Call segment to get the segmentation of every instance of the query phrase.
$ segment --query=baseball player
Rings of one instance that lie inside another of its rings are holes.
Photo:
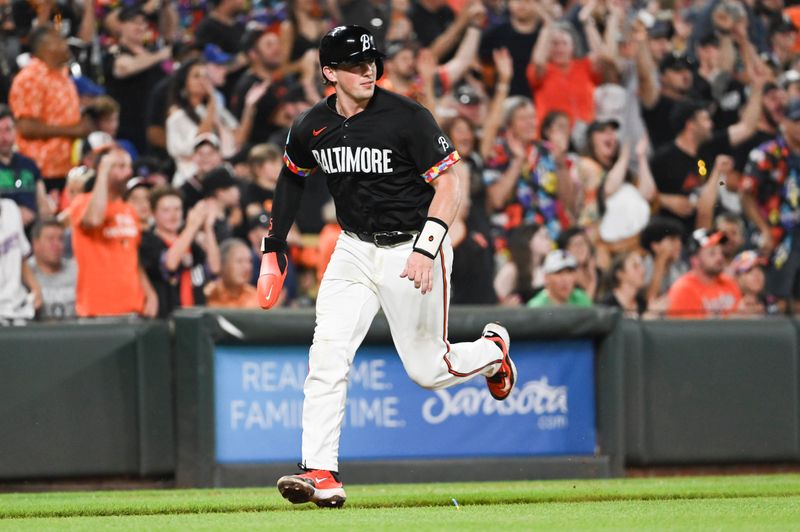
[[[284,476],[277,481],[279,492],[292,503],[314,502],[321,507],[341,507],[347,498],[338,474],[339,437],[345,409],[348,373],[357,350],[378,310],[384,309],[396,349],[410,378],[422,387],[434,390],[456,385],[478,375],[486,377],[490,393],[497,401],[507,398],[516,382],[516,370],[509,356],[509,335],[505,328],[495,323],[487,324],[480,339],[470,343],[449,344],[447,337],[450,268],[454,257],[447,231],[459,206],[459,177],[454,167],[460,156],[426,109],[408,98],[375,87],[383,69],[383,54],[376,49],[371,33],[358,26],[339,26],[327,33],[320,42],[320,62],[324,79],[336,92],[298,117],[290,130],[273,206],[271,231],[262,244],[263,255],[257,289],[260,306],[269,309],[278,299],[286,273],[287,257],[286,237],[299,206],[305,181],[316,169],[326,177],[342,231],[322,281],[316,305],[316,323],[304,392],[301,474]]]

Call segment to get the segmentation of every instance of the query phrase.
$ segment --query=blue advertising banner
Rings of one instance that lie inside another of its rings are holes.
[[[348,397],[340,445],[340,459],[345,460],[594,454],[595,450],[594,352],[591,340],[562,340],[546,342],[514,342],[512,351],[519,376],[515,389],[507,400],[500,402],[491,398],[483,378],[479,376],[461,385],[435,392],[420,388],[407,377],[400,360],[392,346],[361,347],[350,373]],[[245,463],[300,460],[303,385],[307,370],[307,347],[292,346],[248,347],[217,346],[215,350],[215,390],[216,458],[219,463]]]

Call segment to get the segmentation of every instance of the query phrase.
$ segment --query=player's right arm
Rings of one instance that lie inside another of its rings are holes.
[[[296,122],[289,134],[284,155],[284,165],[280,173],[276,187],[269,234],[262,242],[262,258],[257,287],[257,294],[260,306],[265,309],[271,309],[279,299],[286,274],[288,263],[288,247],[286,239],[300,205],[304,189],[305,178],[315,169],[316,165],[307,145],[301,142],[303,127],[296,127],[301,124],[304,114]]]

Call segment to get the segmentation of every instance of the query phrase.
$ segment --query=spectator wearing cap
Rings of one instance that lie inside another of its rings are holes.
[[[778,134],[787,102],[791,100],[790,94],[792,85],[797,85],[796,97],[800,98],[800,84],[789,81],[793,77],[788,73],[793,71],[787,71],[787,77],[782,78],[779,84],[768,82],[764,85],[762,107],[756,131],[749,139],[738,146],[733,150],[736,183],[736,187],[726,186],[731,192],[738,193],[738,181],[747,163],[750,152],[762,144],[775,138]],[[798,83],[800,81],[800,74],[796,73]],[[730,185],[730,179],[725,184]]]
[[[243,222],[240,201],[241,196],[238,182],[226,166],[220,166],[208,172],[203,179],[203,192],[205,200],[216,215],[215,230],[218,242],[222,242],[232,236],[235,229]]]
[[[545,226],[534,224],[526,224],[513,229],[508,236],[508,259],[498,270],[494,280],[494,288],[500,304],[507,306],[516,306],[524,304],[540,292],[544,285],[544,277],[543,264],[547,254],[553,250],[554,244]]]
[[[673,47],[672,40],[675,33],[673,24],[671,20],[667,20],[651,18],[651,14],[648,12],[644,15],[640,15],[640,21],[646,29],[647,41],[647,48],[656,64],[660,63],[662,59],[673,52]]]
[[[769,36],[770,50],[768,54],[769,61],[773,64],[777,66],[780,72],[786,70],[790,65],[795,56],[794,48],[798,33],[797,27],[793,24],[791,20],[785,17],[780,16],[775,18],[769,28]]]
[[[648,222],[650,214],[650,203],[655,197],[656,189],[647,159],[648,144],[646,138],[640,139],[633,151],[628,143],[622,144],[618,137],[619,123],[613,119],[600,119],[592,122],[587,129],[586,154],[580,158],[576,172],[580,185],[581,193],[576,203],[579,210],[579,224],[587,229],[589,237],[602,251],[602,263],[607,265],[609,255],[627,249],[638,248],[638,235]],[[635,159],[636,172],[631,170],[631,159]]]
[[[710,114],[706,105],[694,102],[681,102],[675,105],[671,113],[671,121],[674,129],[680,131],[674,141],[662,146],[652,157],[651,166],[657,188],[661,214],[673,217],[683,223],[687,236],[696,226],[696,212],[702,186],[712,174],[712,164],[719,155],[730,155],[735,147],[747,140],[755,131],[761,111],[761,104],[764,82],[763,78],[758,78],[753,84],[750,97],[737,124],[721,130],[714,130]],[[717,175],[724,175],[718,170]]]
[[[9,108],[4,105],[0,104],[0,197],[10,198],[19,206],[24,227],[29,227],[38,217],[42,218],[51,215],[53,210],[46,192],[39,169],[32,159],[15,151],[16,129],[14,118]]]
[[[527,68],[527,75],[535,100],[537,110],[543,118],[552,110],[561,110],[569,115],[572,123],[581,122],[587,124],[595,118],[593,94],[595,88],[601,81],[598,65],[600,60],[606,58],[608,54],[603,41],[596,27],[593,15],[594,3],[587,3],[581,10],[578,17],[586,34],[589,47],[588,55],[581,58],[575,58],[575,39],[572,27],[564,23],[556,23],[546,17],[544,28],[540,33],[532,53],[530,63]]]
[[[222,243],[220,251],[222,264],[220,277],[207,285],[205,291],[208,307],[227,308],[258,308],[256,288],[248,282],[252,276],[253,266],[249,246],[239,238],[232,238]],[[285,293],[281,293],[281,298],[285,298]]]
[[[736,281],[725,273],[725,258],[723,254],[721,244],[726,238],[722,232],[712,232],[706,229],[697,229],[692,233],[690,242],[691,250],[691,270],[676,280],[669,291],[667,315],[674,318],[689,319],[723,317],[728,316],[737,311],[742,295]]]
[[[486,31],[481,40],[479,56],[483,64],[493,65],[493,51],[504,48],[508,51],[512,59],[514,76],[510,82],[509,95],[530,96],[530,89],[526,75],[526,70],[532,51],[542,27],[542,18],[539,13],[539,8],[535,0],[509,0],[507,7],[508,13],[508,20]]]
[[[682,248],[683,226],[674,219],[656,216],[652,218],[640,235],[641,246],[645,253],[644,261],[646,284],[646,298],[650,309],[665,312],[667,304],[666,294],[675,281],[687,272],[688,266],[682,259]]]
[[[590,299],[595,299],[599,289],[599,282],[602,277],[602,271],[598,268],[595,249],[585,229],[577,225],[563,230],[556,240],[556,247],[569,253],[576,260],[576,286],[584,290]]]
[[[264,142],[280,127],[276,122],[276,114],[281,103],[285,102],[291,90],[298,85],[295,75],[287,75],[282,67],[283,47],[276,25],[265,28],[259,27],[248,29],[242,40],[243,52],[247,60],[248,68],[237,81],[233,90],[230,107],[231,111],[241,122],[241,141],[250,145]],[[306,99],[301,87],[301,98]]]
[[[487,196],[490,209],[494,212],[492,224],[509,230],[524,223],[535,223],[547,226],[552,238],[556,237],[562,229],[570,224],[569,208],[572,204],[572,182],[566,158],[569,141],[568,135],[561,135],[546,143],[537,141],[536,112],[530,99],[516,96],[505,99],[502,108],[494,102],[483,132],[481,152],[486,155],[484,178],[487,184]],[[497,134],[502,125],[503,134]]]
[[[220,152],[220,146],[218,137],[211,133],[203,133],[196,136],[194,140],[191,162],[194,168],[193,174],[181,185],[180,189],[184,202],[185,209],[191,209],[196,203],[204,198],[203,185],[203,179],[206,174],[223,163],[223,159]]]
[[[641,100],[642,110],[642,116],[645,122],[652,145],[657,149],[673,140],[678,131],[671,124],[670,117],[674,106],[680,101],[685,101],[689,98],[693,84],[693,75],[692,70],[695,64],[686,55],[675,53],[669,53],[664,56],[659,63],[660,80],[660,93]]]
[[[177,72],[172,86],[171,105],[166,124],[167,150],[171,157],[175,160],[177,169],[173,181],[173,185],[179,187],[196,172],[191,160],[196,136],[203,133],[213,133],[218,137],[223,158],[233,156],[237,150],[237,131],[239,124],[226,108],[220,105],[216,92],[207,74],[206,62],[199,59],[193,59],[183,64]]]
[[[41,289],[43,303],[38,317],[47,320],[59,320],[75,318],[75,306],[77,275],[77,266],[74,259],[65,257],[65,231],[63,226],[56,220],[52,218],[45,218],[34,224],[31,234],[31,239],[33,254],[28,260],[28,265],[35,276]]]
[[[546,307],[567,305],[581,307],[592,307],[592,302],[586,292],[576,286],[577,280],[576,275],[577,263],[574,257],[565,250],[554,250],[549,253],[545,259],[543,267],[544,275],[544,289],[528,302],[527,307]]]
[[[66,66],[71,56],[66,42],[56,30],[44,26],[34,29],[28,41],[33,53],[33,59],[14,77],[9,96],[10,107],[17,121],[17,143],[20,153],[33,159],[40,170],[48,193],[52,193],[56,202],[66,182],[66,175],[72,167],[70,153],[72,141],[85,136],[91,131],[89,121],[81,119],[77,90],[68,75]]]
[[[784,72],[779,78],[777,86],[786,91],[786,100],[790,101],[794,99],[800,98],[800,71],[793,68]],[[800,6],[798,8],[800,11]]]
[[[734,76],[734,63],[735,55],[731,52],[732,48],[722,51],[722,41],[714,34],[710,34],[697,41],[695,48],[695,54],[698,64],[697,71],[694,77],[694,84],[691,93],[703,101],[713,102],[711,106],[714,110],[712,117],[716,129],[726,128],[739,121],[739,110],[746,98],[743,85]],[[733,44],[727,36],[725,46],[732,47]]]
[[[244,12],[246,8],[244,0],[209,0],[210,11],[197,26],[195,34],[195,42],[203,48],[206,44],[214,44],[227,54],[236,55],[240,50],[240,39],[245,29],[244,25],[237,17]]]
[[[217,97],[222,99],[219,103],[225,106],[227,99],[224,90],[226,79],[230,65],[235,57],[224,52],[216,45],[210,43],[205,45],[201,56],[206,63],[207,74],[212,84],[217,90]]]
[[[138,260],[138,249],[141,238],[139,224],[133,208],[122,200],[126,184],[131,175],[131,158],[122,148],[114,147],[103,151],[99,156],[95,181],[90,192],[77,196],[71,205],[71,218],[73,249],[78,268],[76,295],[76,314],[81,317],[111,316],[129,314],[138,314],[151,318],[156,316],[158,311],[158,298]]]
[[[738,315],[755,317],[776,313],[777,309],[774,298],[766,293],[766,278],[764,269],[767,263],[766,259],[753,250],[748,250],[740,253],[734,258],[730,266],[730,270],[738,285],[742,294],[742,298],[737,311]]]
[[[626,251],[616,255],[613,259],[606,275],[605,283],[607,287],[607,291],[603,297],[598,300],[599,304],[622,309],[627,317],[641,317],[648,312],[648,304],[644,290],[645,284],[645,269],[641,254],[637,251]]]
[[[137,176],[129,180],[126,185],[126,191],[123,197],[126,202],[134,209],[139,221],[140,229],[143,234],[150,229],[154,221],[150,198],[153,184],[148,178]]]
[[[751,152],[742,183],[742,207],[747,217],[757,228],[760,233],[760,248],[763,255],[771,257],[771,264],[767,274],[768,291],[780,299],[782,308],[791,308],[793,301],[800,298],[798,278],[800,271],[800,248],[795,244],[800,238],[800,187],[796,176],[800,168],[800,100],[793,100],[787,107],[780,129],[781,133],[774,139],[763,144]]]
[[[119,25],[119,35],[118,44],[111,46],[103,57],[103,69],[108,95],[120,105],[119,120],[119,136],[131,141],[139,153],[143,153],[147,150],[146,135],[146,115],[143,111],[142,104],[143,99],[166,74],[161,64],[171,58],[171,47],[167,45],[158,49],[146,47],[147,20],[144,13],[138,5],[131,5],[121,8],[118,15]]]
[[[176,189],[168,187],[160,187],[153,190],[151,197],[151,206],[155,222],[152,230],[143,234],[139,254],[141,262],[158,296],[159,306],[158,318],[166,318],[177,308],[201,305],[205,303],[204,288],[210,278],[219,274],[221,266],[220,252],[214,231],[216,216],[213,206],[203,201],[196,204],[188,213],[184,224],[182,197]]]

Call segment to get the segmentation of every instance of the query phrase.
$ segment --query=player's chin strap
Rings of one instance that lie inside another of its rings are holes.
[[[433,217],[428,217],[422,229],[414,243],[413,250],[434,260],[448,231],[448,225],[440,219]]]

